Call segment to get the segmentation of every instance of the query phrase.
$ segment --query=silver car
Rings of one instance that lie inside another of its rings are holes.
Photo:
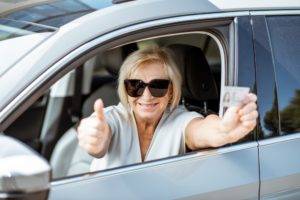
[[[185,0],[140,0],[136,1],[117,1],[67,23],[57,26],[7,17],[0,17],[0,132],[0,199],[148,199],[300,199],[300,82],[300,4],[299,0],[238,2],[229,0]],[[92,157],[77,146],[76,127],[80,119],[91,114],[93,102],[101,96],[106,106],[113,105],[119,101],[116,92],[116,82],[120,65],[131,52],[150,45],[155,45],[170,48],[175,54],[183,79],[181,103],[189,110],[193,110],[205,115],[222,113],[220,102],[224,86],[246,86],[258,95],[259,123],[253,133],[237,143],[213,149],[201,149],[173,157],[93,172],[88,172]]]

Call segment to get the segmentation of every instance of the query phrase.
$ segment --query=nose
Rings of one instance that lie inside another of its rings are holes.
[[[149,87],[146,87],[141,97],[141,98],[148,99],[152,99],[153,97],[150,92],[148,88]]]

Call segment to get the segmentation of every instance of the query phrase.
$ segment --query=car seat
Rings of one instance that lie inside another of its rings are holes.
[[[219,107],[219,93],[217,85],[214,77],[209,65],[203,52],[200,48],[194,46],[181,44],[172,44],[167,47],[173,52],[175,61],[179,68],[179,70],[182,76],[182,102],[188,110],[198,112],[205,116],[218,113]]]

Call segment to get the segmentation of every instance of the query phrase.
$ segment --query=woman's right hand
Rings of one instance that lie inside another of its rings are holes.
[[[89,117],[82,119],[77,129],[77,135],[79,142],[79,146],[80,146],[84,149],[91,155],[95,157],[99,158],[103,157],[106,153],[110,142],[111,137],[111,133],[110,128],[105,119],[103,108],[103,103],[101,99],[99,99],[95,101],[94,106],[94,113]]]

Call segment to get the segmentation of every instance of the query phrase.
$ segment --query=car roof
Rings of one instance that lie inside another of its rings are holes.
[[[220,11],[243,11],[248,10],[246,11],[261,10],[276,10],[281,9],[279,10],[286,9],[299,9],[300,7],[300,1],[298,0],[283,0],[285,1],[279,0],[271,0],[273,1],[265,0],[254,0],[246,1],[226,0],[206,0],[201,2],[203,5],[212,4]]]
[[[242,1],[237,3],[236,0],[174,0],[170,1],[162,0],[138,0],[123,3],[119,6],[112,6],[89,14],[79,18],[61,27],[62,32],[66,33],[75,26],[78,28],[71,33],[75,38],[76,30],[89,30],[84,37],[91,39],[102,34],[102,30],[115,30],[130,24],[138,24],[142,22],[147,22],[159,19],[168,19],[168,18],[199,14],[223,13],[227,12],[246,11],[260,11],[264,10],[268,11],[277,10],[300,10],[300,0],[288,0],[284,1],[278,0],[269,1],[265,0],[253,0],[248,2]],[[144,12],[146,8],[147,12]]]

